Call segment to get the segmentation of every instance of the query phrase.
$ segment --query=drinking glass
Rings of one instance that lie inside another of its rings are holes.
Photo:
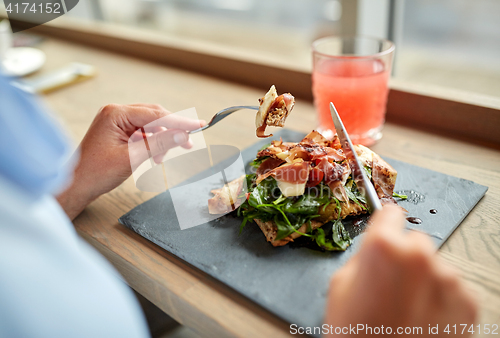
[[[332,36],[316,40],[313,44],[313,62],[312,89],[319,122],[318,131],[328,138],[332,139],[336,131],[330,114],[329,103],[333,102],[354,144],[372,145],[383,136],[381,132],[384,123],[386,106],[388,94],[388,82],[390,75],[395,46],[392,42],[387,40],[367,37],[336,37]]]

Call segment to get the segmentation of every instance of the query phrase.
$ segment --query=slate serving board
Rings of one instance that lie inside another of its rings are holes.
[[[288,322],[304,326],[321,326],[323,317],[327,290],[330,276],[348,260],[359,248],[361,236],[354,237],[352,246],[344,253],[315,251],[306,247],[288,246],[274,248],[269,244],[256,224],[250,222],[238,236],[241,220],[231,214],[190,229],[180,230],[168,190],[131,210],[119,219],[121,223],[152,242],[231,287]],[[408,227],[422,231],[430,235],[439,248],[483,196],[488,188],[470,181],[454,177],[394,160],[385,159],[399,172],[395,191],[409,193],[409,200],[399,202],[411,215],[422,219],[422,224],[407,223]],[[253,159],[260,148],[271,140],[265,139],[242,151],[243,160],[247,163]],[[285,141],[300,141],[304,134],[284,129],[270,139],[277,139],[281,136]],[[357,235],[364,226],[353,226],[353,219],[347,219],[343,222],[352,235]],[[200,187],[200,192],[210,197],[209,190],[217,187]],[[223,169],[227,164],[223,162],[215,170]],[[430,209],[437,209],[437,214],[431,214]]]

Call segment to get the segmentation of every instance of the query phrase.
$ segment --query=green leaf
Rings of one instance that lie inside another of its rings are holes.
[[[405,200],[409,197],[406,195],[401,195],[395,192],[393,192],[393,197],[398,198]]]
[[[240,226],[240,229],[239,234],[241,234],[245,226],[249,219],[248,217],[245,217],[242,222]]]
[[[362,203],[366,204],[367,202],[365,198],[358,190],[356,185],[352,179],[351,179],[346,183],[345,188],[345,190],[348,197],[350,199],[360,206],[365,210],[367,210],[365,206],[360,203]]]
[[[299,234],[307,237],[311,237],[311,235],[297,231],[303,224],[307,224],[310,220],[302,215],[292,214],[286,214],[281,211],[282,217],[278,215],[275,216],[274,221],[277,227],[277,232],[276,241],[284,238],[295,232],[299,233]]]
[[[326,238],[325,232],[322,228],[318,228],[316,231],[314,239],[315,239],[317,245],[321,248],[328,251],[341,251],[339,248],[334,245],[333,241],[328,241]]]
[[[254,183],[256,179],[256,174],[249,174],[247,175],[246,176],[247,192],[251,192],[251,190],[253,190]]]
[[[282,202],[287,200],[287,197],[284,197],[282,194],[278,199],[273,202],[273,204],[277,205],[278,204]]]
[[[313,215],[318,213],[319,208],[323,203],[317,198],[313,196],[309,195],[302,195],[295,203],[291,203],[285,204],[284,209],[285,212],[289,213],[308,214]]]
[[[350,246],[352,242],[352,240],[349,234],[345,229],[340,219],[338,219],[333,223],[332,230],[332,237],[333,241],[337,246],[343,250],[346,250],[348,246]]]
[[[258,184],[252,191],[249,196],[248,202],[250,206],[256,208],[273,202],[273,196],[277,195],[275,192],[276,189],[278,189],[276,181],[272,178],[269,177]],[[266,208],[265,211],[272,213],[276,213],[273,208]]]
[[[243,216],[243,220],[240,228],[240,233],[249,221],[256,219],[262,220],[264,222],[271,220],[276,224],[277,230],[276,240],[280,240],[295,232],[299,233],[300,235],[310,237],[326,250],[344,250],[350,243],[350,239],[348,234],[343,227],[341,221],[336,221],[336,228],[332,230],[332,238],[327,240],[323,230],[312,233],[311,220],[320,216],[318,213],[320,208],[335,201],[339,217],[341,208],[340,202],[336,198],[330,199],[331,194],[328,187],[322,184],[318,185],[319,189],[307,189],[304,195],[297,197],[285,197],[281,194],[274,178],[269,177],[258,184],[254,185],[255,176],[247,175],[249,198],[239,207],[237,213],[239,217]],[[298,230],[303,224],[307,224],[306,234]],[[279,196],[277,199],[273,196]]]
[[[323,228],[316,229],[313,238],[318,246],[323,249],[329,251],[344,251],[351,245],[352,241],[348,233],[343,226],[342,222],[339,220],[335,220],[332,225],[332,239],[328,239],[328,237]]]
[[[341,218],[341,208],[340,201],[336,198],[334,198],[335,202],[336,202],[337,214],[338,215],[337,219],[340,220]]]

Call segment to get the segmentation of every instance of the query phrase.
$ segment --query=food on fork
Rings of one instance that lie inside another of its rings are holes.
[[[348,163],[337,136],[332,140],[328,140],[316,131],[312,131],[304,139],[297,143],[274,140],[271,144],[257,153],[257,157],[251,164],[256,170],[255,174],[251,174],[229,183],[226,188],[212,191],[215,196],[209,200],[209,212],[215,214],[223,213],[238,208],[238,216],[243,216],[242,229],[248,221],[255,221],[263,232],[267,240],[274,246],[282,246],[302,236],[307,236],[323,249],[333,251],[344,251],[351,243],[351,238],[340,221],[345,217],[363,214],[368,211],[366,198],[359,191],[354,180]],[[355,150],[366,174],[374,186],[382,204],[395,203],[393,193],[397,172],[377,154],[362,145],[355,145]],[[327,234],[322,227],[332,221],[331,231]],[[245,178],[247,186],[247,194],[242,194]],[[222,203],[222,207],[213,207]]]
[[[273,84],[270,89],[263,98],[259,99],[260,105],[256,117],[256,133],[257,137],[262,138],[271,137],[273,134],[265,135],[265,130],[267,126],[271,126],[284,127],[285,120],[290,113],[294,106],[295,100],[291,94],[287,93],[278,96],[275,86]]]

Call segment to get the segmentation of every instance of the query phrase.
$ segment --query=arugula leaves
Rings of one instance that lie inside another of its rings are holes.
[[[316,229],[312,236],[318,246],[323,249],[327,251],[344,251],[352,244],[352,240],[349,234],[345,229],[341,221],[341,207],[339,199],[335,199],[338,217],[333,223],[331,229],[331,239],[329,239],[323,228]]]
[[[264,161],[270,157],[268,156],[262,156],[264,157],[257,158],[250,162],[250,166],[251,166],[258,169],[262,163]]]
[[[367,202],[365,196],[362,195],[358,190],[356,185],[352,179],[350,179],[346,182],[345,189],[346,193],[349,199],[353,201],[365,210],[368,210],[365,206],[360,203],[362,203],[366,204]]]
[[[276,199],[272,197],[277,194],[276,189],[278,189],[276,182],[273,178],[269,177],[264,180],[252,190],[248,199],[249,205],[255,208],[259,207],[261,205],[270,203]],[[282,194],[280,192],[278,196]]]
[[[251,190],[248,200],[240,207],[241,213],[247,220],[251,218],[257,218],[263,221],[273,220],[276,224],[278,229],[276,239],[281,239],[298,230],[301,226],[317,216],[319,207],[327,202],[327,196],[317,198],[307,193],[299,197],[283,197],[274,178],[268,177]]]
[[[325,204],[329,202],[327,197],[322,198],[318,198],[314,196],[309,194],[301,195],[296,202],[288,198],[283,208],[285,212],[289,213],[310,215],[314,215],[318,213],[320,206]]]
[[[352,244],[352,240],[349,234],[345,229],[340,219],[336,219],[333,223],[331,231],[332,239],[328,239],[323,228],[317,228],[314,235],[314,239],[319,247],[327,251],[344,251]]]
[[[322,228],[311,231],[311,221],[315,218],[320,217],[319,213],[320,208],[324,208],[331,203],[335,201],[339,217],[341,207],[339,201],[333,197],[328,187],[322,183],[315,187],[316,189],[311,188],[306,190],[305,194],[299,197],[284,197],[281,193],[274,178],[268,177],[257,185],[254,184],[255,174],[246,176],[249,195],[247,200],[239,207],[237,212],[238,216],[243,216],[243,220],[240,228],[240,233],[247,223],[255,219],[259,219],[264,222],[272,220],[276,224],[277,230],[276,240],[284,238],[295,232],[307,237],[309,237],[313,240],[322,248],[329,251],[343,251],[350,245],[351,240],[341,221],[337,219],[332,227],[331,236],[326,234]],[[304,224],[309,224],[305,234],[298,230]]]
[[[250,174],[245,176],[246,182],[247,190],[250,191],[253,189],[255,180],[256,180],[256,174]]]
[[[393,197],[398,198],[405,200],[409,197],[406,195],[401,195],[395,192],[393,192]]]

